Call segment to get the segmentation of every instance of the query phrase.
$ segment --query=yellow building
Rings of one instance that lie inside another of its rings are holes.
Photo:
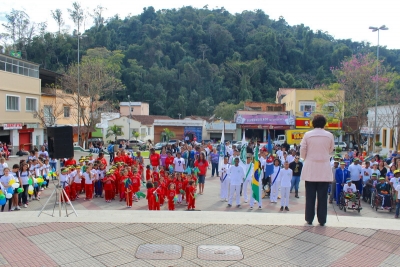
[[[325,90],[309,89],[280,88],[276,95],[276,103],[285,104],[286,110],[296,117],[296,121],[295,125],[297,129],[304,129],[311,128],[311,118],[313,113],[321,112],[322,108],[317,99],[326,97]],[[334,118],[332,121],[328,122],[327,129],[336,130],[342,128],[342,123],[340,118]],[[336,116],[339,112],[337,103],[329,102],[324,105],[325,109],[332,109],[332,116]],[[338,96],[331,100],[333,101],[340,101],[344,100],[344,91],[338,91]],[[331,114],[327,114],[328,116]]]
[[[41,87],[41,82],[39,78],[39,65],[28,61],[2,54],[0,54],[0,98],[3,104],[0,107],[0,141],[5,142],[13,149],[12,153],[14,154],[22,147],[26,150],[30,149],[34,146],[39,146],[43,144],[44,138],[43,128],[40,124],[39,120],[34,115],[40,105]]]

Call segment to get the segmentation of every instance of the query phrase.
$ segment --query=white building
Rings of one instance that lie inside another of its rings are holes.
[[[383,155],[386,154],[391,150],[400,150],[399,141],[400,134],[399,130],[400,124],[400,104],[392,105],[378,106],[377,111],[377,117],[376,130],[377,134],[374,142],[378,141],[382,143],[382,151],[379,153]],[[373,137],[375,122],[375,107],[368,108],[368,132],[371,133],[369,141],[372,145],[373,142]]]

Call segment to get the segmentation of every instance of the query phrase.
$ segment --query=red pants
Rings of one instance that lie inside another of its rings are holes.
[[[85,184],[86,199],[92,199],[93,195],[93,185],[91,184]]]
[[[68,200],[66,196],[65,196],[66,194],[71,201],[71,191],[69,186],[65,186],[64,188],[65,194],[64,193],[61,197],[61,202],[68,202]]]
[[[113,191],[111,190],[105,190],[105,200],[107,201],[112,200],[113,196]]]
[[[74,201],[75,200],[77,195],[75,183],[72,183],[70,192],[69,197],[71,201]]]
[[[189,191],[186,191],[186,203],[189,203],[189,196],[190,198],[189,194],[190,195]]]
[[[82,179],[81,184],[81,190],[85,191],[86,189],[85,183],[85,179]]]
[[[163,205],[165,201],[165,199],[164,195],[160,194],[158,195],[159,199],[159,205]]]
[[[174,201],[175,200],[168,200],[168,209],[171,210],[175,210]]]
[[[124,199],[126,198],[125,193],[125,185],[121,184],[119,187],[119,194],[120,200]]]
[[[188,199],[188,209],[195,209],[195,198],[191,197]]]
[[[76,195],[77,197],[80,193],[82,189],[81,183],[78,183],[74,182],[73,184],[73,188],[74,187],[76,188],[74,189],[76,193]]]
[[[153,199],[148,199],[148,210],[155,210],[155,200]]]
[[[153,210],[160,210],[160,201],[158,202],[154,202],[153,208],[155,209]]]
[[[125,193],[126,196],[126,200],[127,206],[133,207],[132,206],[133,192],[129,192]]]

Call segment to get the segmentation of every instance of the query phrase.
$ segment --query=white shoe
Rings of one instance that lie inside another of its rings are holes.
[[[249,201],[246,200],[243,202],[247,203]]]
[[[12,206],[11,211],[13,211],[17,208],[13,207]]]
[[[20,210],[21,208],[18,206],[16,206],[16,210]]]
[[[26,204],[25,203],[23,207],[26,208],[29,206]]]
[[[35,197],[32,197],[32,200],[35,200]]]

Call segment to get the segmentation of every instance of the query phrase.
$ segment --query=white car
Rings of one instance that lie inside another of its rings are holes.
[[[342,141],[343,142],[335,142],[335,150],[336,148],[336,147],[340,147],[342,150],[343,151],[347,149],[347,145],[346,143]]]

